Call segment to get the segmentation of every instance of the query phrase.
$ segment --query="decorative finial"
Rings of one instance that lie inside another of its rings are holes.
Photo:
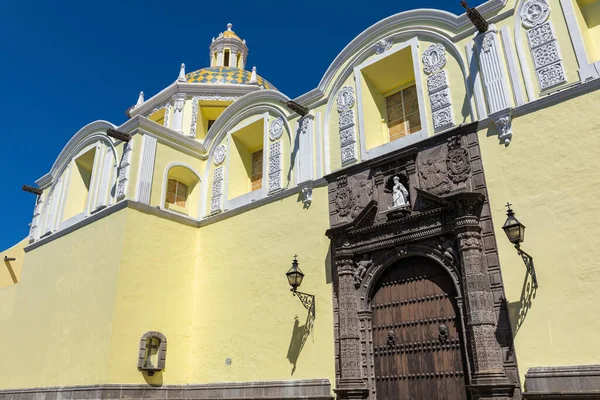
[[[512,204],[508,202],[506,202],[508,203],[504,206],[507,207],[507,212],[513,212],[513,210],[511,208]]]
[[[231,31],[232,29],[232,24],[230,23],[228,23],[227,26],[228,29],[226,30]]]
[[[486,33],[489,27],[489,24],[478,11],[478,10],[474,8],[470,8],[465,0],[462,0],[460,4],[466,11],[467,15],[473,24],[480,33]]]
[[[137,99],[136,107],[137,107],[143,104],[145,100],[144,99],[144,93],[142,90],[139,94],[138,101]]]
[[[256,67],[255,65],[252,69],[252,72],[251,77],[249,83],[257,83],[257,76]]]
[[[185,71],[185,65],[183,62],[180,67],[180,72],[178,77],[178,81],[182,82],[186,82]]]

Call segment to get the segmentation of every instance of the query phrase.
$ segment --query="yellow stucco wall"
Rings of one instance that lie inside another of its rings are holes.
[[[121,255],[122,232],[125,221],[125,213],[119,212],[87,226],[73,233],[26,253],[24,266],[19,284],[0,290],[0,342],[6,344],[0,347],[0,371],[2,388],[37,387],[99,383],[104,383],[111,333],[114,301]]]
[[[600,328],[600,313],[597,306],[597,291],[600,284],[597,216],[600,211],[600,191],[596,177],[599,167],[600,131],[600,115],[590,112],[589,105],[600,102],[600,93],[596,92],[514,119],[513,124],[514,137],[509,147],[499,146],[495,130],[480,132],[479,137],[505,287],[515,339],[516,350],[521,376],[532,366],[544,366],[600,363],[600,353],[588,345],[597,341]],[[504,203],[511,202],[518,218],[527,227],[523,249],[534,257],[539,286],[535,294],[523,287],[526,273],[524,264],[506,238],[501,228],[506,218]]]
[[[191,352],[191,382],[242,381],[315,378],[328,378],[334,383],[334,367],[332,293],[328,256],[329,241],[324,234],[329,225],[326,187],[313,190],[313,203],[307,211],[295,194],[284,199],[201,228],[199,237],[201,266],[194,284],[195,302]],[[309,332],[305,329],[307,313],[298,299],[292,296],[285,274],[290,267],[294,254],[298,255],[300,267],[306,276],[300,290],[316,295],[316,318],[313,329]],[[307,334],[305,345],[300,349],[303,334]],[[231,357],[231,366],[224,362]]]
[[[126,215],[126,224],[123,235],[123,243],[114,302],[113,320],[110,335],[110,348],[106,373],[106,383],[144,383],[146,377],[149,383],[181,384],[186,383],[190,373],[190,349],[192,345],[191,326],[194,319],[194,281],[200,258],[199,250],[198,229],[131,209],[120,212]],[[137,360],[140,337],[151,329],[163,333],[167,339],[167,354],[165,370],[149,378],[138,371]]]

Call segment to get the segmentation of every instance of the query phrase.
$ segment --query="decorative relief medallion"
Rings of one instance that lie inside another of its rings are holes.
[[[461,148],[460,137],[456,136],[449,139],[448,144],[447,164],[448,176],[454,183],[458,184],[464,182],[468,179],[471,169],[468,150],[462,147]]]
[[[356,140],[354,126],[354,114],[351,109],[355,103],[354,88],[350,86],[345,86],[338,92],[337,99],[337,107],[339,115],[340,140],[342,165],[356,161]]]
[[[353,107],[355,103],[354,88],[350,86],[344,86],[339,92],[337,96],[337,106],[338,112],[348,111]]]
[[[392,40],[388,38],[389,39],[383,39],[376,43],[374,47],[376,54],[380,55],[386,52],[391,48],[393,44]]]
[[[450,106],[451,102],[450,101],[450,92],[448,87],[436,93],[430,95],[431,107],[434,111],[442,108]]]
[[[446,71],[442,70],[434,73],[428,77],[427,82],[432,112],[433,123],[435,132],[439,132],[454,126],[454,121],[451,101],[450,90],[448,86]]]
[[[198,96],[194,96],[192,99],[192,115],[190,127],[190,132],[189,136],[193,138],[196,138],[197,120],[199,106],[198,101],[199,100]]]
[[[475,39],[481,50],[482,51],[486,53],[490,52],[494,44],[495,32],[489,31],[491,32],[485,33],[487,34],[480,35]]]
[[[529,0],[524,3],[520,16],[522,23],[525,28],[531,28],[541,24],[547,21],[550,14],[550,6],[546,0]]]
[[[345,217],[350,214],[352,206],[351,193],[350,187],[348,185],[346,180],[345,184],[341,183],[341,180],[338,180],[338,186],[336,194],[335,203],[337,208],[338,216]]]
[[[561,60],[559,52],[556,41],[552,41],[536,48],[532,52],[532,56],[535,68],[538,69],[550,64],[557,62]]]
[[[340,143],[342,147],[345,147],[350,145],[354,143],[355,141],[354,127],[352,126],[348,128],[340,131]]]
[[[440,196],[465,187],[465,183],[471,174],[471,169],[469,153],[467,149],[461,146],[460,137],[457,136],[449,139],[446,146],[440,146],[426,152],[421,155],[418,165],[421,188],[433,194]]]
[[[354,114],[353,110],[346,110],[348,111],[344,111],[339,114],[339,128],[342,129],[354,124]]]
[[[343,164],[349,163],[355,161],[356,159],[355,149],[353,145],[341,149],[341,159]]]
[[[437,132],[454,126],[453,115],[451,107],[447,107],[433,112],[432,115],[434,126],[434,130]]]
[[[217,213],[221,211],[221,207],[223,188],[223,166],[221,166],[214,169],[213,176],[212,196],[211,201],[211,213]]]
[[[273,142],[269,147],[269,192],[275,191],[281,189],[282,184],[281,183],[282,178],[281,169],[282,162],[281,161],[281,141]]]
[[[537,72],[541,90],[545,90],[561,84],[566,82],[566,78],[563,67],[561,63],[557,63],[543,68],[538,71]]]
[[[428,91],[431,93],[448,87],[447,77],[445,71],[441,71],[428,77],[427,83],[428,85]]]
[[[550,21],[528,30],[527,34],[533,63],[541,91],[546,90],[567,82],[565,71],[561,61],[562,59],[556,38]]]
[[[225,159],[226,155],[226,147],[224,144],[220,144],[215,150],[214,157],[214,164],[218,166],[218,165],[222,164]]]
[[[531,29],[527,32],[529,43],[531,48],[534,48],[551,41],[554,40],[554,34],[550,23],[546,23],[535,28]]]
[[[278,139],[282,136],[284,127],[283,120],[281,117],[279,117],[273,120],[272,120],[269,131],[269,136],[272,141],[274,141]]]
[[[445,47],[441,44],[432,44],[424,53],[422,59],[424,67],[424,72],[428,74],[434,73],[439,71],[445,66],[447,61],[446,56]]]

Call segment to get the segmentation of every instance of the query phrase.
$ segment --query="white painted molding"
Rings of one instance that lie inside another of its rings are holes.
[[[269,145],[268,166],[268,193],[270,194],[275,192],[281,190],[282,186],[282,144],[281,140],[277,140]],[[264,167],[263,169],[263,177],[264,175]]]
[[[119,167],[118,173],[117,184],[117,194],[116,192],[117,201],[122,199],[126,197],[129,184],[129,178],[131,166],[131,161],[133,146],[133,139],[132,139],[125,143],[124,144],[123,149],[123,153]]]
[[[427,78],[427,84],[433,123],[434,132],[440,132],[455,126],[451,97],[450,88],[448,81],[448,77],[444,68],[446,64],[446,53],[445,48],[442,44],[434,43],[423,53],[422,59],[424,72],[429,75]]]
[[[210,213],[213,214],[218,213],[222,211],[223,196],[224,174],[224,166],[220,166],[215,168],[213,172],[212,192]]]
[[[498,137],[501,143],[503,143],[507,146],[509,145],[512,139],[513,134],[512,125],[512,115],[513,109],[510,108],[490,115],[489,117],[496,126],[498,133]]]
[[[352,86],[343,86],[336,96],[336,101],[339,120],[340,152],[342,167],[353,163],[358,160],[356,152],[357,140],[354,111],[353,109],[356,102],[356,97],[354,89]]]
[[[69,141],[61,151],[56,160],[51,168],[49,173],[35,181],[39,187],[46,189],[52,183],[53,179],[58,177],[73,157],[81,148],[96,140],[104,140],[112,143],[106,135],[106,130],[110,128],[117,129],[117,127],[109,122],[100,120],[91,123],[80,129]]]
[[[30,244],[39,238],[39,230],[40,216],[42,209],[42,195],[37,195],[33,215],[32,221],[30,225],[30,231],[29,229],[28,240]]]
[[[474,61],[475,56],[474,51],[474,41],[470,41],[465,47],[467,56],[468,63],[470,67],[469,82],[468,80],[467,85],[474,87],[474,99],[479,121],[488,117],[487,108],[484,97],[480,74],[479,63]]]
[[[173,115],[172,122],[173,130],[182,134],[183,134],[183,115],[186,97],[186,93],[178,93],[173,96]]]
[[[523,7],[526,2],[522,0],[516,10],[517,17],[514,20],[514,30],[515,46],[526,90],[528,101],[531,102],[537,99],[537,93],[534,87],[528,62],[525,57],[525,50],[523,46],[523,41],[522,34],[524,30],[521,20],[518,16],[523,12]]]
[[[554,33],[552,22],[548,21],[540,25],[533,27],[527,31],[527,37],[534,68],[538,81],[539,87],[541,92],[554,88],[567,82],[566,72],[562,62],[562,58],[557,38]]]
[[[526,102],[525,96],[517,68],[517,61],[513,51],[513,44],[510,33],[509,28],[506,26],[500,30],[500,35],[504,52],[504,56],[506,60],[508,67],[509,76],[516,106],[520,106]]]
[[[418,9],[399,13],[384,19],[378,22],[365,30],[349,43],[338,55],[329,67],[320,82],[318,88],[321,92],[325,93],[332,83],[334,78],[344,64],[354,55],[358,53],[367,46],[371,47],[375,43],[390,36],[390,31],[396,30],[406,26],[413,22],[417,22],[424,25],[439,26],[457,34],[461,31],[474,29],[465,12],[459,16],[445,11],[432,9]],[[490,0],[475,8],[483,15],[487,15],[501,10],[507,4],[507,0]]]
[[[590,63],[586,48],[582,38],[581,31],[575,15],[575,11],[571,0],[560,0],[560,4],[567,24],[567,27],[579,67],[579,73],[581,82],[585,82],[590,80],[599,78],[599,74],[594,65]]]
[[[486,96],[488,109],[488,113],[492,114],[508,108],[512,105],[510,100],[507,74],[503,59],[500,54],[498,32],[492,25],[489,30],[482,34],[480,33],[475,36],[474,56],[478,60],[483,82],[484,92]]]
[[[296,137],[294,142],[297,146],[295,150],[295,155],[296,183],[300,184],[303,182],[313,180],[313,173],[315,156],[315,152],[313,151],[314,127],[314,117],[310,114],[299,119],[297,123]],[[294,152],[292,154],[294,158]],[[318,159],[318,154],[316,156]]]
[[[358,137],[360,141],[361,161],[373,158],[415,143],[428,137],[428,120],[426,110],[424,106],[425,102],[425,97],[423,89],[423,83],[420,70],[421,69],[420,58],[418,52],[419,42],[417,37],[412,37],[411,39],[401,43],[389,52],[372,58],[362,63],[354,68],[354,77],[357,91],[358,129]],[[366,149],[366,135],[364,123],[365,120],[363,112],[362,101],[362,75],[360,71],[364,68],[408,47],[411,48],[418,101],[420,105],[419,109],[420,113],[421,130],[394,141],[392,141],[371,149]]]
[[[144,135],[142,139],[142,145],[141,154],[138,171],[138,178],[136,200],[145,204],[150,204],[151,196],[152,183],[155,161],[157,143],[157,139],[150,135]]]

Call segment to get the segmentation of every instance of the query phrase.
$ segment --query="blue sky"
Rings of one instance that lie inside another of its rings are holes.
[[[258,72],[288,96],[293,98],[315,88],[333,59],[359,33],[383,18],[411,8],[439,8],[458,14],[463,12],[459,0],[447,1],[428,0],[419,2],[376,0],[365,2],[308,0],[295,2],[285,1],[126,1],[25,1],[3,0],[0,4],[0,35],[3,44],[0,71],[2,123],[0,129],[3,146],[0,158],[0,169],[2,178],[0,251],[27,236],[35,196],[21,191],[22,184],[31,184],[47,172],[66,143],[82,126],[102,118],[118,125],[127,120],[124,111],[136,102],[139,91],[143,90],[148,98],[174,81],[178,75],[180,62],[185,62],[188,72],[208,66],[208,47],[212,37],[226,29],[226,24],[231,22],[236,33],[246,40],[249,48],[248,67],[257,66]],[[480,5],[480,0],[471,2],[471,6]]]

